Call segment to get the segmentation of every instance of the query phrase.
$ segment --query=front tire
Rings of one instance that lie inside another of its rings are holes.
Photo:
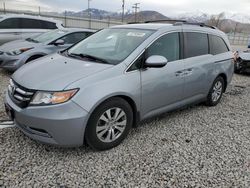
[[[133,114],[132,109],[128,102],[121,98],[113,98],[103,103],[95,109],[90,118],[86,128],[85,137],[87,144],[91,147],[96,150],[106,150],[115,147],[121,143],[125,139],[129,132],[132,126],[133,120]]]
[[[222,97],[225,87],[225,80],[220,76],[218,77],[217,77],[213,83],[213,84],[211,88],[207,97],[206,105],[209,106],[216,106],[220,101]]]

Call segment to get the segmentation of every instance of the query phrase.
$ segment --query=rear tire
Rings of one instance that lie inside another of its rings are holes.
[[[129,132],[132,126],[133,122],[133,114],[132,109],[128,102],[121,98],[116,97],[109,100],[103,103],[95,109],[90,118],[86,128],[85,134],[85,138],[88,145],[92,148],[96,150],[107,150],[117,146],[125,139]]]
[[[222,97],[223,93],[225,89],[225,80],[220,76],[218,77],[217,77],[213,83],[211,88],[207,97],[206,105],[209,106],[216,106],[220,101]]]

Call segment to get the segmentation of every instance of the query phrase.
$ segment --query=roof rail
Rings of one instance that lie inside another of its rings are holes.
[[[174,23],[175,26],[180,25],[194,25],[202,27],[206,27],[214,29],[217,29],[217,27],[208,25],[204,23],[198,23],[200,22],[195,23],[194,21],[194,23],[190,22],[178,22]]]
[[[178,22],[185,23],[188,21],[184,20],[170,19],[163,19],[159,20],[151,20],[143,22],[145,23],[161,23],[166,22],[173,23],[174,21],[174,23]]]

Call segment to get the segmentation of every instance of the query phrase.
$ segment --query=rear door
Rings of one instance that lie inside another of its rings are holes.
[[[146,50],[146,55],[145,59],[153,55],[158,55],[166,57],[168,59],[168,63],[165,67],[159,68],[148,68],[141,71],[142,97],[142,103],[141,107],[142,116],[146,117],[165,111],[169,106],[174,105],[181,101],[183,98],[183,92],[184,78],[182,77],[181,72],[184,68],[184,64],[181,58],[180,32],[172,32],[164,35],[158,39],[150,46]]]
[[[183,75],[185,80],[184,93],[184,98],[191,101],[188,102],[195,101],[202,98],[207,94],[208,82],[208,75],[212,73],[214,65],[212,57],[209,53],[209,49],[208,34],[194,31],[190,32],[184,30],[183,37],[184,35],[184,57],[185,59]]]

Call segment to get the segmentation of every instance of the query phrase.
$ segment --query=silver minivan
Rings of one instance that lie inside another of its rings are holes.
[[[233,54],[226,35],[217,29],[203,24],[198,25],[185,23],[166,24],[154,23],[136,24],[117,26],[102,30],[77,44],[67,50],[38,60],[22,67],[12,75],[5,100],[6,111],[20,129],[29,137],[44,143],[66,146],[79,146],[85,143],[97,150],[105,150],[116,146],[122,142],[131,128],[136,126],[139,121],[191,104],[203,102],[209,106],[217,105],[231,80],[233,75],[234,67]]]

